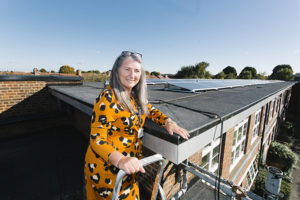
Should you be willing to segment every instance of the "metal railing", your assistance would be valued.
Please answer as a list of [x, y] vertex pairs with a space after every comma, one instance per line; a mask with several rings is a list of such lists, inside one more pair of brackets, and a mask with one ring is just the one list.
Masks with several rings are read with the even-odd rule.
[[[165, 162], [164, 158], [160, 154], [156, 154], [142, 159], [140, 161], [142, 165], [142, 166], [146, 166], [156, 162], [159, 162], [159, 167], [157, 171], [157, 172], [153, 186], [153, 188], [151, 196], [151, 200], [155, 200], [156, 199], [158, 190], [160, 191], [161, 198], [164, 200], [166, 199], [162, 188], [160, 185], [160, 183], [164, 166]], [[125, 171], [121, 170], [120, 170], [117, 175], [115, 184], [114, 186], [112, 200], [116, 200], [119, 198], [118, 197], [122, 183], [123, 178], [126, 174]]]

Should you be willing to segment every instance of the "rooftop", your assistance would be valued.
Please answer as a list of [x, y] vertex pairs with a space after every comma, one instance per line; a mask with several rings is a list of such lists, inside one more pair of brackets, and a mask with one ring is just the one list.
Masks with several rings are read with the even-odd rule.
[[[172, 90], [168, 89], [167, 82], [148, 85], [148, 94], [150, 103], [155, 107], [159, 109], [181, 126], [190, 131], [190, 140], [184, 140], [176, 135], [170, 136], [165, 129], [148, 120], [145, 124], [145, 129], [147, 134], [144, 138], [143, 145], [151, 149], [154, 149], [173, 162], [178, 164], [197, 151], [221, 135], [221, 124], [220, 117], [223, 121], [222, 129], [223, 133], [227, 131], [242, 120], [260, 108], [285, 90], [293, 86], [295, 82], [273, 81], [268, 81], [267, 83], [261, 84], [254, 84], [209, 90], [203, 90], [199, 92], [188, 92], [185, 90]], [[53, 95], [70, 104], [85, 113], [91, 115], [94, 102], [98, 94], [104, 87], [104, 83], [96, 82], [91, 83], [84, 83], [78, 86], [49, 86]], [[209, 80], [213, 83], [217, 80]]]
[[[225, 119], [230, 117], [246, 109], [252, 105], [284, 89], [292, 86], [294, 82], [282, 82], [273, 82], [267, 84], [253, 85], [223, 89], [204, 91], [196, 93], [190, 93], [177, 91], [173, 91], [165, 89], [165, 84], [148, 85], [148, 94], [150, 103], [154, 106], [158, 108], [179, 124], [192, 132], [194, 132], [219, 120], [214, 116], [218, 115]], [[100, 91], [104, 88], [104, 83], [100, 82], [86, 82], [82, 85], [76, 86], [50, 86], [50, 89], [54, 92], [60, 93], [85, 105], [92, 108], [95, 100]], [[89, 110], [85, 110], [86, 113], [91, 115], [91, 109]]]

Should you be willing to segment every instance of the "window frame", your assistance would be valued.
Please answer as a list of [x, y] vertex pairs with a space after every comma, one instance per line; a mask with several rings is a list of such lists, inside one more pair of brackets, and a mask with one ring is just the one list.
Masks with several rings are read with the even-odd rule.
[[254, 123], [252, 131], [252, 135], [251, 144], [253, 143], [258, 136], [259, 135], [259, 131], [261, 119], [262, 114], [262, 110], [261, 108], [255, 112]]
[[[215, 164], [213, 163], [215, 158], [219, 160], [220, 152], [219, 150], [220, 146], [220, 138], [217, 138], [217, 139], [213, 141], [204, 147], [202, 151], [202, 160], [203, 162], [203, 158], [206, 156], [208, 156], [208, 161], [204, 166], [202, 162], [201, 161], [201, 165], [200, 166], [208, 170], [209, 171], [214, 173], [219, 167], [219, 163]], [[217, 153], [214, 153], [215, 148], [216, 149], [218, 150]]]
[[[245, 119], [237, 125], [235, 126], [234, 133], [233, 143], [231, 153], [231, 160], [230, 171], [233, 169], [243, 156], [245, 153], [246, 143], [246, 139], [248, 134], [249, 124], [249, 117]], [[242, 128], [241, 132], [241, 136], [239, 140], [238, 141], [239, 135], [238, 135], [239, 133], [241, 128]]]
[[[250, 190], [251, 186], [252, 186], [256, 177], [258, 173], [258, 162], [257, 157], [256, 155], [253, 161], [250, 165], [249, 169], [247, 170], [246, 177], [246, 182], [245, 189]], [[250, 182], [249, 180], [250, 178]]]

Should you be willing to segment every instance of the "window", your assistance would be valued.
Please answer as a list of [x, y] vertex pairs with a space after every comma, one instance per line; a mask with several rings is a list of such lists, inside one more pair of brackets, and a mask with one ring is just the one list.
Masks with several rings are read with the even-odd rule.
[[253, 129], [252, 134], [252, 138], [251, 143], [256, 139], [259, 133], [259, 130], [261, 118], [261, 110], [260, 108], [257, 112], [256, 110], [255, 116]]
[[202, 158], [202, 162], [201, 166], [206, 169], [208, 170], [209, 168], [209, 166], [210, 154], [208, 154], [203, 157]]
[[245, 189], [250, 190], [251, 187], [253, 183], [258, 172], [258, 164], [257, 159], [254, 159], [253, 163], [251, 164], [249, 169], [247, 173], [247, 180]]
[[201, 166], [206, 169], [210, 171], [215, 173], [217, 171], [219, 164], [219, 158], [220, 154], [219, 150], [220, 146], [220, 138], [219, 138], [205, 146], [203, 150], [202, 151], [202, 161]]
[[233, 168], [244, 154], [245, 149], [246, 139], [248, 128], [248, 118], [244, 120], [241, 123], [236, 126], [234, 133], [233, 143], [231, 161], [231, 169]]

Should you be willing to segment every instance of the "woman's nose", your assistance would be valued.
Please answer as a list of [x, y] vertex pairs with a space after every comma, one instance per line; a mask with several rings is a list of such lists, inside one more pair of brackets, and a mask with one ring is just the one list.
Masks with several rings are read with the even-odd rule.
[[134, 70], [130, 70], [129, 74], [131, 76], [129, 77], [134, 77], [135, 73]]

